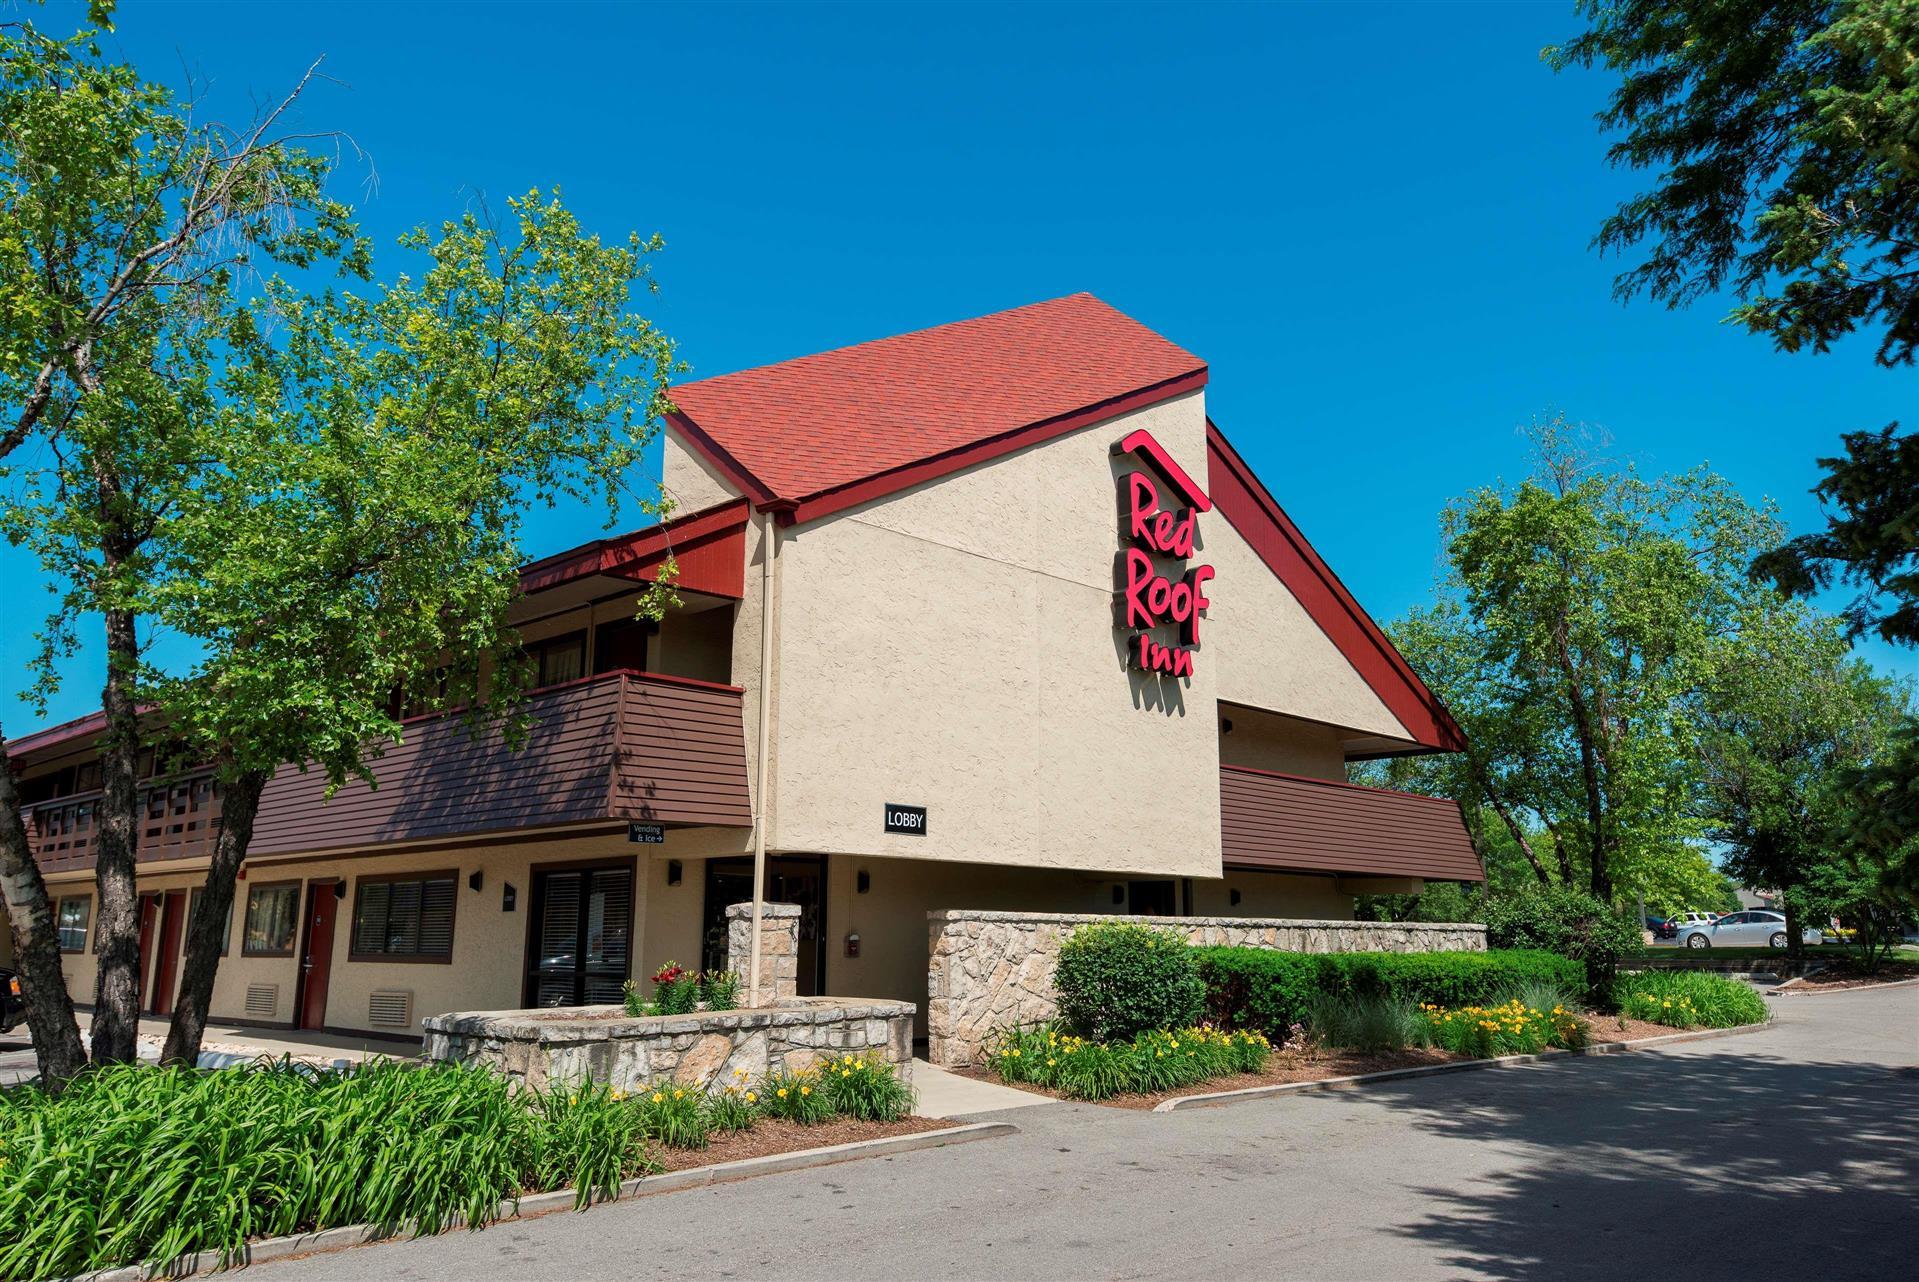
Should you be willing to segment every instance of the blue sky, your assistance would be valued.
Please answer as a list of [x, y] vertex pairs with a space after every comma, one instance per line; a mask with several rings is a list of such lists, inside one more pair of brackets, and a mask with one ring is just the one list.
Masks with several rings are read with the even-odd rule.
[[[316, 56], [330, 77], [302, 102], [303, 126], [347, 132], [367, 158], [347, 157], [340, 184], [383, 247], [408, 226], [554, 183], [596, 230], [663, 233], [656, 315], [700, 377], [1087, 289], [1207, 359], [1211, 413], [1362, 602], [1383, 622], [1429, 598], [1439, 551], [1436, 516], [1446, 500], [1527, 467], [1519, 425], [1554, 409], [1607, 431], [1615, 453], [1655, 472], [1710, 462], [1752, 498], [1774, 497], [1796, 530], [1816, 524], [1814, 457], [1834, 451], [1839, 433], [1899, 418], [1915, 376], [1874, 367], [1867, 342], [1822, 357], [1785, 355], [1723, 323], [1721, 303], [1675, 312], [1609, 297], [1614, 267], [1587, 248], [1598, 221], [1633, 183], [1606, 168], [1592, 118], [1606, 87], [1598, 75], [1548, 72], [1537, 51], [1577, 27], [1569, 4], [1365, 6], [777, 6], [127, 4], [111, 44], [155, 78], [178, 84], [187, 69], [209, 82], [206, 111], [233, 120], [290, 86]], [[0, 651], [10, 732], [41, 719], [16, 699], [39, 596], [13, 595]], [[536, 556], [600, 534], [592, 511], [542, 515], [528, 543]], [[59, 720], [97, 707], [99, 666], [81, 655], [48, 715]], [[1919, 655], [1868, 645], [1868, 655], [1892, 670], [1919, 674]], [[30, 564], [0, 550], [0, 582], [32, 581]], [[76, 8], [57, 4], [35, 17], [56, 26]]]

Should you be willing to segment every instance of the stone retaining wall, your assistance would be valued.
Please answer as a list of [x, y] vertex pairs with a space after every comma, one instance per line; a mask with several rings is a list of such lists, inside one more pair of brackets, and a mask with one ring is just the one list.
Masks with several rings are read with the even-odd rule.
[[1094, 915], [948, 910], [929, 912], [928, 1059], [937, 1065], [962, 1066], [974, 1062], [987, 1036], [997, 1027], [1046, 1021], [1058, 1014], [1053, 979], [1060, 942], [1081, 924], [1113, 920], [1174, 928], [1196, 945], [1249, 947], [1298, 952], [1393, 951], [1485, 951], [1485, 927], [1477, 924], [1395, 924], [1333, 920], [1301, 920], [1206, 917], [1110, 917]]
[[737, 1080], [736, 1069], [755, 1082], [770, 1072], [800, 1072], [833, 1055], [869, 1053], [895, 1066], [902, 1080], [911, 1081], [913, 1005], [905, 1002], [835, 998], [792, 998], [771, 1007], [670, 1016], [628, 1017], [621, 1007], [450, 1013], [424, 1019], [424, 1057], [492, 1068], [522, 1085], [539, 1088], [588, 1081], [629, 1091], [664, 1082], [715, 1090]]

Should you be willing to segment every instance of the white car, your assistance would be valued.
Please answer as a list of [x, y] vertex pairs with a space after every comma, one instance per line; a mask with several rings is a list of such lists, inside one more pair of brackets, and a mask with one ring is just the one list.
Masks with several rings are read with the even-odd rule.
[[[1678, 928], [1678, 944], [1693, 949], [1707, 949], [1713, 947], [1769, 947], [1782, 949], [1787, 946], [1786, 920], [1783, 914], [1767, 910], [1745, 910], [1702, 922], [1684, 921]], [[1806, 943], [1819, 944], [1823, 937], [1818, 929], [1807, 929], [1802, 933]], [[1703, 917], [1703, 914], [1682, 914], [1681, 917]]]

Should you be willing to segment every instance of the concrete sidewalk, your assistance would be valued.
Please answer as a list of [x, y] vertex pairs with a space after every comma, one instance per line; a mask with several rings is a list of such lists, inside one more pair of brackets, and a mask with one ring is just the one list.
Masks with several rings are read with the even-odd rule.
[[912, 1064], [913, 1084], [919, 1096], [918, 1114], [938, 1118], [954, 1118], [1057, 1102], [1049, 1097], [956, 1074], [916, 1058]]

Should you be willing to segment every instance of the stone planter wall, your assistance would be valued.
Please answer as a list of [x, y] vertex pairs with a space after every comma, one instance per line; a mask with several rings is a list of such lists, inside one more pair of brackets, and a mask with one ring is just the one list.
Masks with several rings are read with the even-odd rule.
[[1332, 920], [1298, 920], [1201, 917], [1107, 917], [1095, 915], [948, 910], [929, 912], [928, 1034], [930, 1063], [960, 1067], [975, 1062], [986, 1038], [998, 1027], [1044, 1021], [1058, 1014], [1053, 979], [1060, 942], [1082, 923], [1119, 920], [1180, 930], [1195, 945], [1248, 947], [1297, 952], [1386, 951], [1390, 952], [1485, 951], [1485, 926], [1473, 924], [1394, 924]]
[[522, 1085], [541, 1088], [588, 1081], [630, 1091], [663, 1082], [714, 1090], [736, 1081], [735, 1070], [756, 1081], [771, 1071], [800, 1072], [833, 1055], [869, 1053], [894, 1065], [902, 1079], [910, 1082], [914, 1005], [905, 1002], [835, 998], [791, 998], [769, 1007], [673, 1016], [628, 1017], [620, 1007], [449, 1013], [423, 1019], [425, 1058], [490, 1067]]

